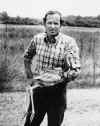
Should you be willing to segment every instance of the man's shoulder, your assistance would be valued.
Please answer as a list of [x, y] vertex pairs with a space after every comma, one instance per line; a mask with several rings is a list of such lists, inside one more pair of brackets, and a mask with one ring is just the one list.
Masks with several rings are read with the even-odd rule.
[[67, 45], [65, 44], [76, 45], [76, 42], [75, 38], [72, 37], [66, 34], [62, 33], [60, 33], [60, 40], [63, 44]]
[[35, 35], [34, 36], [35, 39], [40, 39], [44, 38], [46, 34], [43, 32], [41, 33], [39, 33]]
[[66, 34], [62, 33], [60, 33], [61, 38], [66, 41], [67, 40], [68, 41], [72, 40], [70, 41], [74, 40], [73, 41], [76, 39]]

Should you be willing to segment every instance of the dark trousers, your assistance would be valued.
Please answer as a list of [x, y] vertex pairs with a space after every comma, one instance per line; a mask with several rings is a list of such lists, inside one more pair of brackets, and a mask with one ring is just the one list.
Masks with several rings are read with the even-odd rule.
[[35, 89], [33, 94], [34, 108], [34, 116], [31, 122], [30, 123], [31, 109], [32, 109], [31, 102], [29, 105], [28, 112], [24, 126], [40, 126], [41, 122], [42, 122], [45, 115], [47, 112], [48, 120], [48, 126], [61, 126], [62, 120], [63, 122], [64, 113], [66, 106], [66, 86], [62, 86], [56, 85], [58, 86], [51, 87], [47, 87], [39, 88]]

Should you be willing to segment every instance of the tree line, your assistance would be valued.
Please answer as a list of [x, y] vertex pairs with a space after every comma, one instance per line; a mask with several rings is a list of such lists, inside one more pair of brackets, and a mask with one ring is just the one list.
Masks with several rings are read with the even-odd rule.
[[[79, 15], [78, 16], [70, 15], [68, 16], [64, 16], [63, 19], [63, 26], [70, 26], [77, 27], [75, 26], [80, 27], [95, 27], [100, 28], [100, 15], [99, 15], [95, 17], [91, 16], [87, 16], [83, 17]], [[43, 25], [43, 23], [42, 19], [30, 18], [27, 17], [23, 18], [19, 16], [15, 17], [10, 17], [7, 12], [3, 11], [5, 12], [1, 12], [0, 15], [0, 23], [7, 24], [11, 24], [26, 25]]]
[[26, 17], [25, 18], [18, 16], [16, 17], [12, 17], [8, 15], [8, 13], [4, 11], [5, 12], [0, 13], [0, 23], [5, 24], [12, 24], [25, 25], [37, 25], [41, 24], [41, 20], [37, 19], [33, 19]]

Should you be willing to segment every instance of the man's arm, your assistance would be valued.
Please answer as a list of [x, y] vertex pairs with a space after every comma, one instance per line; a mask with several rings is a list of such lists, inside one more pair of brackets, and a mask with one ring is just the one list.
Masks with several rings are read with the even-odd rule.
[[36, 47], [34, 39], [33, 39], [30, 44], [29, 46], [26, 50], [24, 54], [24, 60], [25, 72], [28, 79], [32, 78], [33, 76], [32, 72], [31, 67], [32, 60], [36, 53]]
[[65, 57], [67, 65], [68, 63], [69, 69], [68, 71], [64, 73], [64, 77], [70, 79], [68, 80], [73, 80], [78, 77], [78, 76], [80, 72], [80, 60], [79, 53], [79, 49], [75, 40], [73, 39], [71, 39], [66, 48]]

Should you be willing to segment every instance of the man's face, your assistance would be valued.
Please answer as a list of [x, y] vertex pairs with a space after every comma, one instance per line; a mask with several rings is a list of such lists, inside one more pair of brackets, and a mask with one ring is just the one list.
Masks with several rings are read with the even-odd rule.
[[46, 31], [48, 35], [49, 36], [53, 36], [58, 34], [60, 30], [60, 24], [61, 26], [60, 21], [60, 16], [57, 14], [51, 14], [53, 15], [48, 15], [46, 19], [45, 26]]

